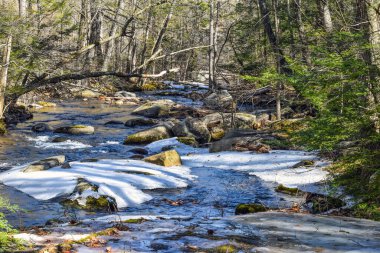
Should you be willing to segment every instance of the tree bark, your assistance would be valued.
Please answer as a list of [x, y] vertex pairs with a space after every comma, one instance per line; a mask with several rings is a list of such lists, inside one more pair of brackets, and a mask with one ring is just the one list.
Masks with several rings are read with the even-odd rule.
[[4, 47], [2, 58], [3, 59], [0, 70], [0, 119], [3, 118], [4, 111], [5, 107], [5, 92], [7, 84], [8, 70], [9, 65], [10, 61], [10, 56], [12, 44], [12, 36], [8, 36], [7, 42], [5, 46]]
[[329, 6], [329, 0], [317, 0], [317, 3], [321, 17], [324, 28], [326, 32], [331, 33], [333, 30], [333, 23]]
[[[288, 75], [292, 74], [292, 70], [289, 67], [289, 65], [285, 58], [282, 50], [279, 46], [278, 38], [277, 37], [273, 30], [270, 20], [269, 12], [267, 8], [266, 1], [264, 0], [259, 0], [259, 6], [262, 17], [262, 21], [264, 26], [264, 29], [267, 35], [270, 44], [276, 56], [277, 70], [279, 74], [283, 74]], [[278, 120], [281, 120], [281, 95], [282, 85], [279, 81], [276, 86], [276, 112]]]
[[303, 23], [302, 14], [302, 0], [295, 0], [296, 6], [296, 17], [298, 27], [298, 31], [300, 44], [302, 56], [302, 58], [304, 62], [307, 66], [311, 66], [311, 61], [310, 54], [307, 42], [307, 37], [305, 33], [305, 28]]

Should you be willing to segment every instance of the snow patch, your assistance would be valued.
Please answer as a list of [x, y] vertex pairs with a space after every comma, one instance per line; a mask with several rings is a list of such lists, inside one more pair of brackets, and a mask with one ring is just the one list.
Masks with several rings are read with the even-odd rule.
[[170, 188], [179, 188], [186, 187], [190, 180], [194, 179], [190, 172], [190, 169], [183, 167], [163, 167], [141, 161], [131, 160], [100, 160], [97, 162], [70, 162], [71, 168], [67, 169], [56, 167], [46, 171], [28, 173], [24, 173], [23, 170], [27, 165], [19, 166], [0, 174], [0, 180], [6, 185], [11, 186], [30, 195], [35, 198], [41, 200], [46, 200], [73, 193], [78, 178], [83, 178], [92, 183], [99, 186], [98, 193], [112, 197], [116, 200], [118, 207], [136, 206], [153, 198], [148, 194], [141, 191], [145, 189]]

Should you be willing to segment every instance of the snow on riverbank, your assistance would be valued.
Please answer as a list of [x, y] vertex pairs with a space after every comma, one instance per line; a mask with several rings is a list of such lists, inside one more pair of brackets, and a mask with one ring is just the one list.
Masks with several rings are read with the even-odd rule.
[[30, 195], [35, 198], [41, 200], [46, 200], [73, 193], [78, 178], [83, 178], [99, 186], [98, 193], [114, 197], [119, 207], [135, 206], [151, 199], [151, 196], [142, 191], [143, 189], [174, 188], [186, 187], [193, 178], [190, 174], [190, 169], [183, 167], [175, 167], [167, 168], [148, 163], [142, 161], [130, 160], [100, 160], [96, 162], [70, 162], [71, 168], [65, 169], [58, 167], [45, 171], [26, 173], [22, 172], [25, 166], [19, 166], [0, 174], [0, 180], [6, 185], [11, 186]]
[[176, 138], [172, 138], [152, 143], [146, 146], [150, 153], [160, 152], [163, 147], [171, 146], [179, 152], [183, 161], [183, 166], [165, 168], [142, 161], [130, 160], [101, 160], [94, 162], [70, 162], [71, 168], [65, 169], [58, 167], [46, 171], [26, 173], [22, 172], [26, 165], [17, 167], [0, 174], [0, 180], [6, 185], [11, 186], [30, 195], [38, 200], [46, 200], [73, 193], [78, 178], [83, 178], [90, 182], [99, 186], [99, 194], [107, 195], [115, 198], [118, 207], [136, 206], [153, 198], [148, 194], [143, 192], [144, 189], [175, 188], [186, 187], [195, 177], [191, 175], [191, 168], [207, 168], [242, 171], [246, 172], [250, 175], [254, 175], [267, 182], [273, 182], [293, 187], [299, 187], [305, 190], [310, 190], [318, 183], [326, 179], [327, 173], [322, 168], [327, 163], [317, 161], [317, 166], [305, 168], [291, 168], [302, 160], [317, 160], [317, 154], [299, 151], [275, 151], [268, 154], [257, 154], [246, 152], [234, 152], [208, 153], [207, 149], [197, 149], [178, 142]]

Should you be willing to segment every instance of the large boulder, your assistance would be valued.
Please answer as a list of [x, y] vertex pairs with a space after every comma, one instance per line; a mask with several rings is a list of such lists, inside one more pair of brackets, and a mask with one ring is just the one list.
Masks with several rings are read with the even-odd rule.
[[202, 121], [201, 120], [188, 118], [185, 122], [187, 128], [190, 132], [196, 139], [199, 143], [206, 143], [210, 141], [211, 139], [211, 135], [208, 129], [206, 124]]
[[38, 123], [33, 126], [32, 126], [31, 130], [34, 132], [49, 132], [53, 130], [48, 124], [44, 123]]
[[124, 142], [125, 145], [146, 144], [156, 141], [169, 138], [173, 136], [172, 135], [170, 131], [164, 126], [158, 126], [153, 128], [145, 130], [129, 135]]
[[169, 100], [158, 100], [156, 101], [151, 101], [146, 103], [135, 109], [132, 113], [132, 114], [136, 115], [140, 115], [146, 117], [152, 118], [156, 118], [164, 116], [168, 116], [172, 108], [175, 104], [173, 101]]
[[234, 106], [234, 102], [233, 98], [229, 93], [227, 90], [220, 90], [214, 92], [204, 99], [204, 103], [205, 107], [215, 110], [219, 110], [232, 109]]
[[189, 118], [184, 121], [176, 124], [175, 124], [172, 129], [174, 135], [178, 137], [194, 138], [197, 142], [202, 143], [206, 143], [210, 141], [211, 137], [211, 135], [206, 125], [203, 121], [196, 119]]
[[153, 125], [157, 123], [157, 121], [152, 119], [142, 118], [133, 118], [131, 119], [130, 119], [125, 122], [125, 126], [129, 127], [144, 126]]
[[255, 131], [239, 130], [234, 130], [227, 134], [224, 138], [218, 141], [212, 143], [209, 148], [209, 152], [235, 151], [251, 151], [259, 153], [267, 153], [271, 150], [269, 146], [263, 143], [266, 139], [275, 139], [271, 135], [259, 134]]
[[72, 126], [60, 127], [54, 130], [55, 133], [60, 133], [76, 135], [87, 135], [94, 134], [95, 130], [94, 127], [90, 126], [82, 125], [76, 125]]
[[158, 165], [168, 167], [174, 166], [178, 166], [182, 165], [181, 159], [177, 151], [175, 150], [170, 150], [145, 158], [144, 161], [147, 162], [152, 163]]
[[32, 172], [48, 170], [54, 167], [61, 165], [65, 162], [65, 156], [61, 155], [62, 156], [55, 156], [44, 159], [33, 163], [27, 166], [23, 171], [24, 173], [28, 173]]
[[206, 116], [202, 119], [210, 130], [214, 127], [230, 128], [232, 127], [238, 129], [250, 129], [254, 128], [256, 121], [256, 117], [257, 116], [246, 113], [214, 113]]

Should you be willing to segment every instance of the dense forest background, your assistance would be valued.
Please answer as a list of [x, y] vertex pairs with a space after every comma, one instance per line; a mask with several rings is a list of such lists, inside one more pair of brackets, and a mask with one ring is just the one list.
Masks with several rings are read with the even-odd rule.
[[151, 77], [183, 81], [199, 79], [199, 73], [205, 73], [211, 90], [228, 88], [237, 97], [251, 94], [260, 89], [270, 87], [274, 90], [273, 97], [267, 104], [276, 108], [278, 120], [285, 117], [283, 109], [290, 103], [297, 103], [314, 112], [306, 117], [300, 115], [301, 120], [284, 121], [283, 129], [289, 137], [287, 145], [296, 144], [315, 150], [320, 150], [337, 162], [330, 168], [337, 176], [334, 182], [345, 186], [349, 193], [354, 193], [361, 202], [355, 209], [356, 215], [379, 219], [380, 173], [380, 125], [379, 121], [380, 103], [380, 0], [261, 0], [230, 1], [168, 0], [80, 0], [2, 0], [0, 19], [0, 47], [3, 52], [1, 59], [0, 111], [7, 113], [19, 97], [32, 92], [33, 96], [45, 95], [62, 97], [73, 87], [83, 86], [104, 89], [135, 87], [149, 89], [145, 77]]

